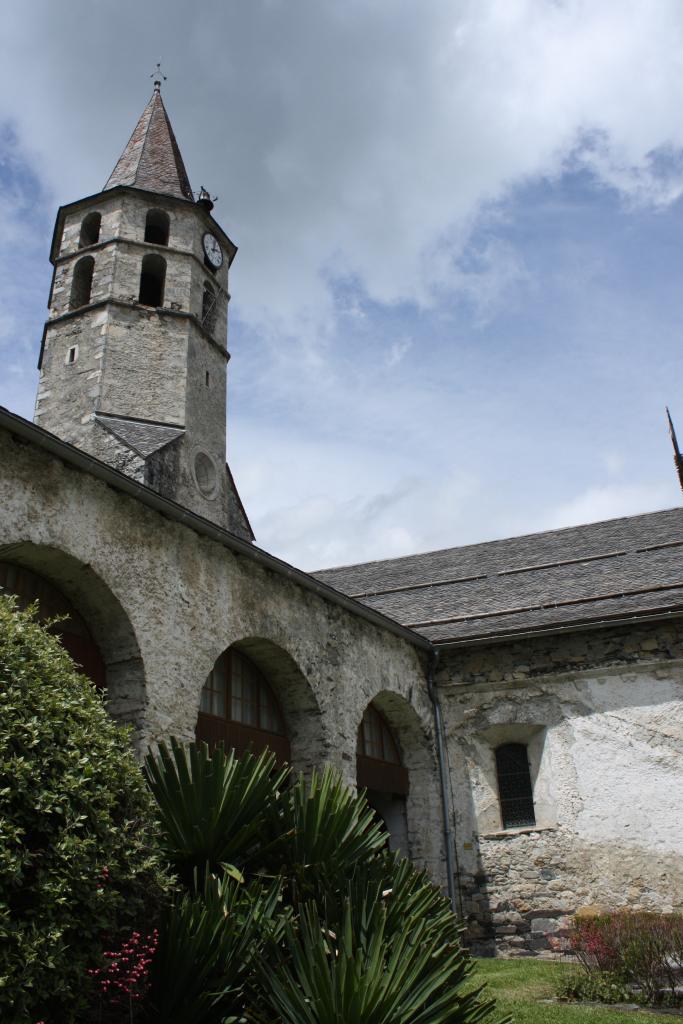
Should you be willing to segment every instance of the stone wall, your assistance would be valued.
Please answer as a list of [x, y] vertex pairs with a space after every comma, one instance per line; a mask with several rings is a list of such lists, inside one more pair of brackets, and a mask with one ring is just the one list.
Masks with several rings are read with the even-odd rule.
[[[683, 909], [683, 623], [673, 620], [457, 650], [444, 657], [440, 675], [457, 806], [456, 825], [461, 894], [471, 942], [479, 952], [552, 954], [565, 948], [570, 916], [584, 906], [669, 911]], [[494, 751], [504, 741], [527, 744], [537, 827], [505, 830], [501, 826]]]
[[235, 643], [262, 668], [280, 701], [290, 737], [294, 769], [307, 771], [326, 762], [339, 766], [348, 782], [354, 783], [357, 731], [367, 704], [375, 699], [397, 733], [410, 778], [407, 817], [409, 853], [439, 880], [444, 880], [442, 834], [430, 704], [426, 692], [424, 655], [409, 642], [301, 586], [297, 580], [162, 515], [92, 475], [0, 430], [0, 559], [33, 569], [56, 585], [83, 616], [104, 658], [111, 712], [134, 725], [139, 750], [171, 734], [187, 740], [193, 737], [202, 685], [219, 655]]
[[[177, 449], [175, 478], [165, 475], [166, 491], [174, 500], [224, 527], [229, 522], [225, 432], [227, 379], [228, 239], [223, 265], [214, 275], [203, 263], [202, 240], [205, 230], [219, 230], [198, 205], [131, 190], [115, 190], [70, 206], [60, 217], [62, 228], [56, 247], [55, 274], [45, 335], [35, 417], [36, 423], [105, 461], [111, 448], [93, 417], [99, 413], [185, 427], [186, 439]], [[142, 261], [150, 252], [164, 259], [166, 266], [164, 296], [158, 309], [138, 303]], [[74, 269], [84, 256], [95, 260], [90, 304], [77, 309], [68, 308]], [[144, 242], [147, 212], [159, 208], [170, 217], [169, 246]], [[98, 243], [78, 249], [82, 220], [94, 212], [102, 214]], [[217, 313], [210, 334], [202, 325], [202, 296], [207, 281], [217, 296]], [[212, 487], [199, 487], [196, 469], [198, 455], [213, 480]]]

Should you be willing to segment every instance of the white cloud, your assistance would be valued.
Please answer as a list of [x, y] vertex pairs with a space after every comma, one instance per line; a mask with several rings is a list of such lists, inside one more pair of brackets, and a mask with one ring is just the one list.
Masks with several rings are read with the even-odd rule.
[[[454, 263], [482, 206], [505, 195], [510, 186], [540, 175], [556, 175], [569, 157], [584, 162], [602, 180], [638, 201], [669, 202], [682, 189], [678, 154], [683, 144], [682, 8], [678, 0], [463, 0], [430, 0], [397, 8], [393, 1], [336, 3], [331, 0], [256, 0], [239, 6], [208, 0], [188, 19], [182, 0], [102, 2], [74, 0], [66, 7], [42, 0], [4, 11], [0, 79], [0, 113], [16, 125], [19, 139], [45, 180], [63, 200], [95, 190], [108, 174], [145, 99], [150, 47], [165, 54], [169, 73], [165, 96], [195, 184], [203, 181], [221, 196], [216, 213], [243, 246], [235, 268], [234, 295], [241, 316], [255, 325], [316, 337], [328, 327], [335, 311], [329, 288], [330, 274], [353, 274], [372, 300], [385, 303], [409, 300], [430, 305], [441, 287], [471, 291], [474, 282]], [[652, 154], [669, 152], [666, 172]]]
[[563, 503], [546, 516], [544, 528], [549, 529], [566, 527], [648, 512], [656, 508], [671, 507], [678, 503], [680, 499], [671, 479], [653, 487], [636, 484], [605, 484], [592, 487]]
[[[17, 373], [0, 378], [0, 400], [28, 415], [47, 288], [49, 224], [27, 226], [30, 202], [65, 202], [97, 190], [106, 179], [149, 95], [148, 65], [162, 55], [169, 77], [163, 92], [194, 185], [204, 184], [220, 197], [214, 213], [240, 246], [232, 280], [229, 456], [261, 543], [308, 567], [391, 555], [656, 507], [672, 488], [645, 485], [670, 469], [647, 465], [660, 436], [643, 411], [671, 397], [667, 389], [680, 377], [679, 321], [652, 320], [655, 305], [609, 289], [610, 250], [580, 244], [554, 267], [530, 269], [519, 246], [501, 238], [519, 186], [560, 179], [564, 168], [585, 168], [597, 184], [617, 191], [624, 202], [662, 208], [681, 193], [683, 8], [678, 0], [429, 0], [410, 5], [388, 0], [251, 0], [247, 4], [205, 0], [191, 12], [181, 0], [27, 1], [4, 10], [0, 50], [0, 118], [11, 121], [18, 144], [2, 156], [30, 172], [21, 186], [0, 196], [1, 343]], [[617, 456], [588, 471], [596, 431], [606, 445], [624, 443], [622, 426], [604, 425], [612, 414], [642, 447], [626, 487]], [[523, 313], [546, 299], [559, 307], [531, 334]], [[646, 345], [657, 337], [656, 366]], [[562, 223], [573, 217], [570, 197]]]

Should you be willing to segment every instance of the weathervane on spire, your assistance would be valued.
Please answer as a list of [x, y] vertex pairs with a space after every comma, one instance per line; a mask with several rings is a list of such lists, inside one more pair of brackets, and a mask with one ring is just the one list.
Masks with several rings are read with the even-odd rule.
[[682, 490], [683, 490], [683, 457], [680, 451], [673, 423], [668, 407], [666, 407], [666, 412], [668, 420], [669, 430], [674, 451], [674, 461]]
[[159, 61], [156, 65], [155, 71], [149, 76], [154, 79], [154, 91], [158, 93], [161, 87], [161, 82], [167, 80], [167, 76], [162, 73], [161, 68], [161, 64]]

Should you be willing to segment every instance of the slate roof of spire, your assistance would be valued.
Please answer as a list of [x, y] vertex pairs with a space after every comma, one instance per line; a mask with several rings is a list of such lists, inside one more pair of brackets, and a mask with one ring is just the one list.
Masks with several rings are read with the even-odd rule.
[[123, 185], [132, 186], [148, 191], [193, 200], [193, 196], [187, 173], [159, 90], [155, 88], [153, 95], [144, 110], [124, 150], [106, 184], [104, 190]]
[[312, 574], [318, 579], [421, 634], [435, 643], [493, 639], [530, 631], [591, 625], [632, 616], [683, 613], [683, 507], [664, 511], [404, 557], [324, 570]]

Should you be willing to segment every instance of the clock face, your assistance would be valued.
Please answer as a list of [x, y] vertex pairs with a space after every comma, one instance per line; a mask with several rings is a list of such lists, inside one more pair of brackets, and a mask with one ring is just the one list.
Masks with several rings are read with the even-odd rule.
[[217, 269], [222, 265], [223, 259], [223, 253], [220, 245], [217, 239], [211, 233], [205, 233], [203, 237], [203, 248], [207, 259], [209, 263], [213, 268]]

